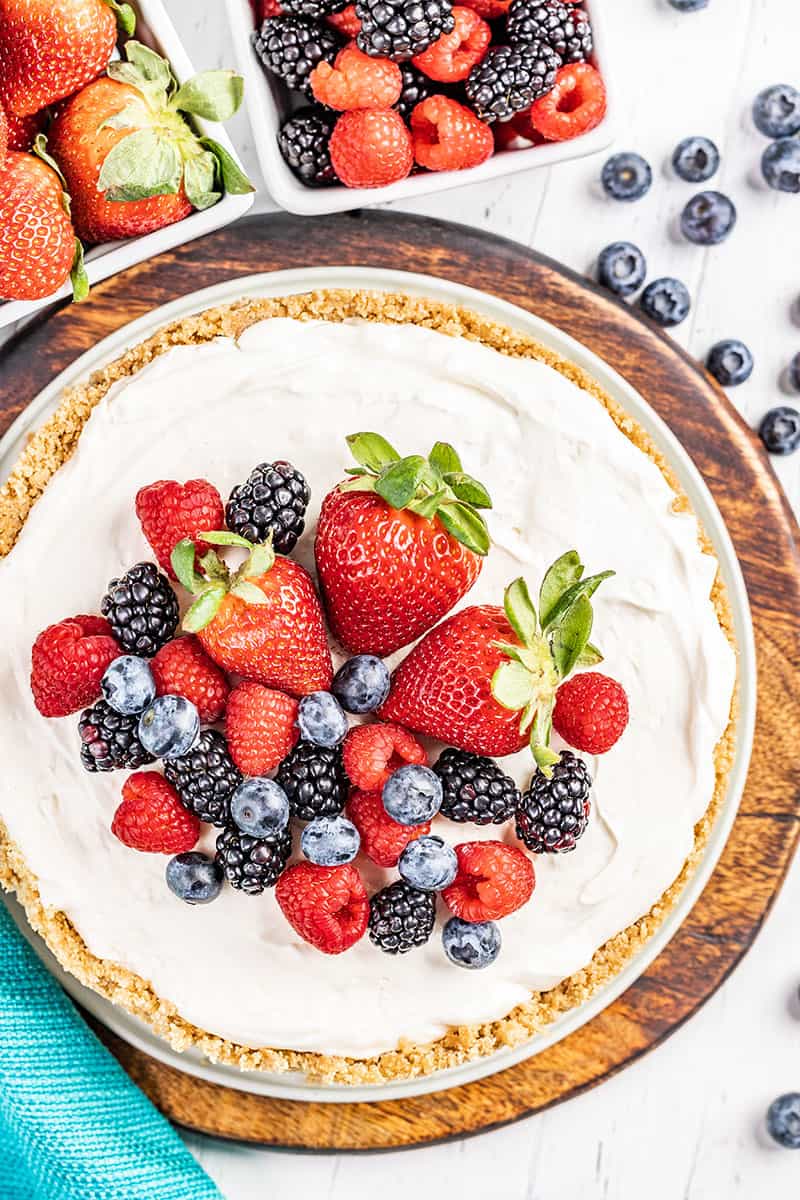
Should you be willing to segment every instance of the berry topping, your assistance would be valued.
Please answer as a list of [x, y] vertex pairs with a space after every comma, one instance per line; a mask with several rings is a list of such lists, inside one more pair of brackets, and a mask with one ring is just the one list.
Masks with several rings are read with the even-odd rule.
[[290, 811], [288, 799], [283, 789], [270, 778], [258, 777], [246, 779], [238, 785], [231, 798], [230, 805], [231, 819], [240, 831], [257, 838], [269, 838], [282, 832], [289, 825]]
[[430, 95], [433, 89], [431, 80], [409, 62], [403, 62], [399, 63], [402, 79], [402, 88], [400, 97], [395, 107], [405, 121], [409, 120], [413, 109]]
[[800, 193], [800, 139], [793, 137], [773, 142], [766, 148], [762, 156], [761, 167], [764, 179], [771, 188], [790, 193]]
[[413, 64], [431, 79], [446, 83], [458, 82], [466, 79], [470, 71], [483, 57], [491, 41], [492, 33], [491, 28], [472, 8], [456, 6], [452, 10], [454, 21], [454, 27], [451, 32], [444, 34], [427, 49], [413, 59]]
[[245, 482], [234, 487], [225, 509], [225, 519], [229, 528], [251, 542], [262, 543], [271, 535], [274, 548], [278, 553], [287, 554], [293, 550], [304, 529], [306, 509], [310, 498], [310, 490], [304, 476], [288, 462], [278, 461], [273, 463], [263, 463], [253, 469]]
[[350, 864], [334, 867], [323, 867], [307, 862], [301, 862], [289, 868], [282, 876], [276, 889], [276, 899], [286, 919], [300, 936], [323, 953], [337, 954], [347, 950], [363, 936], [368, 924], [370, 908], [368, 897], [358, 871]]
[[520, 793], [514, 780], [505, 774], [492, 759], [447, 747], [442, 753], [433, 768], [442, 782], [443, 792], [441, 815], [457, 822], [470, 822], [478, 825], [501, 824], [512, 818], [520, 800]]
[[91, 707], [84, 710], [79, 719], [79, 733], [81, 741], [80, 755], [83, 766], [90, 772], [102, 772], [118, 769], [134, 770], [153, 761], [153, 756], [142, 744], [138, 736], [139, 717], [135, 715], [123, 715], [113, 710], [105, 700], [99, 700]]
[[282, 12], [297, 16], [314, 20], [321, 20], [339, 11], [345, 7], [346, 0], [281, 0], [281, 8]]
[[494, 153], [494, 137], [489, 126], [478, 119], [472, 111], [454, 100], [441, 95], [435, 95], [425, 100], [416, 107], [411, 116], [411, 129], [413, 138], [415, 159], [421, 165], [432, 171], [465, 169], [476, 166], [488, 159]]
[[294, 175], [306, 185], [312, 187], [322, 187], [336, 184], [338, 181], [330, 159], [329, 142], [334, 123], [334, 117], [323, 110], [308, 107], [296, 112], [284, 122], [278, 134], [278, 143], [282, 156]]
[[398, 869], [402, 878], [413, 887], [426, 891], [440, 891], [453, 882], [458, 872], [458, 861], [455, 851], [438, 836], [421, 836], [411, 841], [402, 852], [398, 861]]
[[344, 740], [349, 728], [347, 717], [335, 696], [329, 692], [314, 692], [303, 697], [299, 703], [297, 720], [301, 738], [318, 746], [329, 747], [337, 746]]
[[631, 242], [616, 242], [606, 246], [599, 256], [597, 272], [598, 282], [616, 295], [625, 297], [633, 294], [641, 287], [646, 278], [647, 266], [643, 252]]
[[411, 58], [425, 50], [441, 36], [452, 31], [454, 22], [450, 0], [378, 0], [356, 0], [356, 14], [362, 24], [357, 39], [358, 47], [368, 55], [399, 60]]
[[166, 874], [167, 886], [174, 895], [188, 904], [207, 904], [217, 898], [220, 893], [224, 876], [218, 863], [202, 853], [194, 851], [178, 854], [167, 863]]
[[317, 818], [304, 827], [301, 837], [301, 848], [304, 855], [314, 864], [325, 867], [333, 867], [349, 863], [357, 856], [360, 845], [360, 835], [355, 825], [344, 816]]
[[276, 781], [284, 790], [289, 798], [292, 814], [300, 820], [309, 821], [317, 817], [339, 815], [344, 808], [347, 799], [349, 782], [342, 760], [342, 750], [338, 747], [331, 748], [318, 746], [310, 742], [300, 741], [295, 748], [281, 763], [276, 774]]
[[339, 12], [330, 14], [325, 18], [328, 24], [343, 36], [349, 39], [355, 39], [361, 30], [361, 23], [356, 12], [355, 4], [349, 3]]
[[718, 244], [727, 238], [735, 226], [737, 215], [736, 209], [731, 200], [720, 192], [707, 191], [695, 195], [685, 206], [680, 221], [681, 231], [688, 240], [699, 245], [713, 245]]
[[263, 685], [245, 680], [232, 691], [228, 700], [225, 727], [231, 757], [242, 772], [254, 776], [264, 775], [275, 769], [296, 745], [298, 740], [297, 719], [298, 704], [295, 699]]
[[125, 652], [151, 658], [174, 635], [178, 624], [179, 614], [177, 598], [167, 578], [151, 562], [141, 562], [132, 567], [121, 577], [112, 580], [101, 604], [101, 612], [108, 619], [113, 635]]
[[217, 489], [204, 479], [194, 479], [183, 484], [170, 480], [158, 481], [140, 489], [136, 496], [135, 507], [143, 532], [155, 555], [159, 565], [171, 578], [176, 579], [170, 557], [175, 545], [186, 537], [195, 542], [198, 554], [204, 553], [209, 547], [196, 536], [202, 531], [220, 528], [224, 519], [223, 504]]
[[595, 128], [604, 118], [607, 106], [606, 90], [601, 76], [595, 68], [587, 63], [579, 62], [562, 67], [558, 72], [552, 89], [533, 104], [529, 114], [530, 126], [548, 141], [559, 142], [575, 138]]
[[231, 886], [250, 895], [257, 895], [276, 884], [291, 855], [292, 844], [291, 834], [288, 828], [267, 838], [257, 838], [242, 832], [237, 827], [229, 826], [218, 835], [216, 842], [216, 861]]
[[243, 777], [229, 755], [226, 740], [222, 734], [215, 730], [208, 729], [201, 732], [191, 751], [185, 757], [165, 761], [164, 770], [165, 776], [176, 788], [184, 806], [205, 822], [221, 827], [227, 825], [230, 819], [230, 798]]
[[471, 0], [467, 6], [471, 8], [483, 18], [490, 21], [498, 18], [507, 16], [512, 0]]
[[606, 753], [619, 739], [627, 726], [629, 715], [628, 699], [624, 688], [616, 681], [598, 672], [587, 671], [576, 675], [561, 685], [557, 692], [553, 720], [554, 729], [571, 747], [592, 754]]
[[200, 821], [184, 808], [174, 788], [158, 772], [135, 772], [124, 782], [122, 790], [122, 801], [115, 813], [111, 828], [113, 834], [128, 847], [140, 851], [173, 854], [191, 850], [200, 835]]
[[152, 701], [156, 694], [156, 684], [150, 663], [138, 656], [123, 655], [115, 659], [105, 671], [101, 684], [102, 696], [116, 712], [126, 715], [140, 714]]
[[353, 44], [342, 49], [337, 56], [333, 65], [323, 61], [317, 65], [311, 75], [310, 84], [313, 95], [318, 102], [338, 111], [365, 108], [389, 108], [398, 101], [402, 90], [402, 75], [397, 64], [386, 58], [375, 58], [365, 54]]
[[213, 724], [221, 720], [225, 712], [230, 686], [224, 673], [205, 652], [198, 639], [191, 634], [177, 638], [163, 646], [152, 659], [150, 664], [158, 695], [170, 694], [183, 696], [195, 705], [202, 723]]
[[724, 387], [738, 386], [746, 381], [752, 373], [754, 366], [753, 354], [744, 343], [736, 339], [726, 339], [715, 344], [710, 350], [706, 363], [707, 368], [714, 378]]
[[572, 4], [561, 3], [556, 0], [513, 0], [508, 10], [507, 33], [512, 44], [540, 41], [549, 45], [565, 63], [584, 61], [592, 54], [593, 42], [590, 20], [584, 10]]
[[678, 325], [687, 317], [691, 307], [691, 299], [688, 289], [679, 279], [664, 277], [652, 281], [645, 289], [640, 298], [640, 304], [643, 312], [652, 320], [661, 326], [668, 327]]
[[673, 168], [678, 176], [685, 181], [695, 183], [705, 182], [715, 174], [720, 164], [720, 154], [716, 144], [707, 137], [695, 136], [683, 139], [675, 149], [672, 159]]
[[497, 46], [490, 48], [481, 62], [472, 69], [465, 84], [466, 97], [480, 119], [488, 122], [505, 119], [531, 106], [535, 100], [549, 92], [555, 82], [558, 69], [562, 64], [561, 57], [544, 42], [533, 41], [523, 45], [511, 46]]
[[408, 763], [427, 764], [427, 756], [424, 749], [414, 737], [398, 725], [388, 724], [359, 725], [351, 729], [346, 737], [343, 749], [344, 766], [348, 776], [354, 787], [367, 791], [380, 790], [395, 771]]
[[388, 669], [382, 660], [374, 655], [362, 654], [351, 658], [340, 667], [334, 677], [331, 689], [341, 705], [347, 712], [361, 714], [373, 711], [382, 704], [389, 692], [390, 676]]
[[780, 455], [787, 455], [796, 451], [800, 445], [800, 412], [789, 406], [779, 406], [767, 412], [759, 427], [759, 435], [769, 453]]
[[769, 87], [760, 92], [753, 103], [752, 113], [754, 122], [759, 132], [771, 139], [778, 139], [791, 136], [800, 132], [800, 90], [788, 84], [777, 84]]
[[358, 829], [361, 840], [361, 848], [368, 858], [379, 866], [388, 867], [396, 865], [403, 850], [413, 839], [430, 833], [429, 822], [414, 826], [400, 824], [391, 818], [384, 808], [380, 791], [356, 791], [352, 793], [347, 805], [346, 814]]
[[410, 172], [413, 165], [413, 153], [411, 137], [400, 115], [392, 109], [386, 110], [372, 108], [345, 112], [337, 122], [330, 140], [331, 161], [338, 177], [345, 186], [363, 188], [385, 186], [405, 178]]
[[387, 812], [391, 818], [401, 824], [415, 826], [427, 823], [436, 815], [441, 807], [443, 791], [440, 779], [429, 767], [415, 764], [411, 764], [398, 768], [384, 784], [382, 791], [382, 801]]
[[458, 864], [458, 872], [454, 881], [443, 892], [443, 898], [453, 914], [467, 921], [497, 920], [506, 916], [523, 906], [531, 897], [535, 884], [533, 864], [523, 851], [498, 841], [462, 843], [455, 847]]
[[317, 63], [323, 61], [332, 62], [339, 48], [339, 40], [333, 30], [321, 23], [303, 20], [293, 16], [278, 16], [263, 23], [260, 29], [252, 35], [253, 48], [264, 68], [282, 79], [288, 88], [310, 94], [310, 75]]
[[587, 825], [590, 807], [591, 778], [584, 762], [570, 751], [563, 751], [548, 780], [541, 770], [537, 770], [517, 812], [516, 831], [518, 836], [530, 850], [536, 853], [560, 853], [573, 850], [577, 841], [584, 833]]
[[604, 190], [608, 196], [615, 200], [629, 202], [641, 199], [650, 189], [652, 182], [652, 170], [648, 162], [639, 154], [632, 152], [620, 152], [610, 157], [604, 165], [601, 174], [601, 182]]
[[795, 1092], [782, 1095], [772, 1102], [767, 1112], [766, 1121], [767, 1129], [771, 1137], [782, 1147], [790, 1149], [800, 1149], [800, 1093]]
[[374, 895], [370, 903], [369, 922], [369, 939], [383, 951], [392, 954], [402, 954], [426, 943], [432, 934], [435, 922], [435, 898], [433, 893], [416, 888], [403, 879], [389, 885]]
[[157, 697], [144, 711], [139, 719], [138, 732], [140, 740], [147, 751], [158, 758], [169, 760], [178, 758], [188, 753], [196, 742], [200, 727], [200, 720], [196, 706], [190, 701], [181, 696], [167, 694]]
[[445, 953], [450, 961], [459, 966], [469, 969], [482, 969], [494, 962], [501, 949], [501, 933], [499, 928], [493, 921], [468, 922], [452, 916], [445, 924], [442, 931], [442, 942]]
[[100, 617], [80, 615], [48, 627], [38, 635], [32, 647], [30, 685], [36, 707], [44, 717], [66, 716], [92, 703], [101, 693], [101, 682], [108, 667], [121, 653], [108, 622]]

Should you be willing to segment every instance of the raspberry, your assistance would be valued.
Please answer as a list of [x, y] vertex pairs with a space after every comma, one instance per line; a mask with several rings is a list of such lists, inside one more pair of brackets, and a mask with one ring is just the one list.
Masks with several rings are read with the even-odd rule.
[[493, 20], [507, 15], [512, 0], [470, 0], [465, 6], [470, 8], [485, 20]]
[[266, 20], [282, 14], [283, 10], [278, 0], [255, 0], [254, 6], [256, 23], [259, 27]]
[[348, 949], [363, 936], [368, 924], [370, 907], [366, 891], [358, 871], [350, 864], [337, 867], [323, 867], [302, 861], [286, 870], [278, 881], [275, 891], [277, 901], [288, 922], [303, 939], [324, 953], [337, 954]]
[[133, 773], [125, 782], [122, 789], [123, 798], [115, 813], [111, 828], [113, 834], [128, 847], [141, 851], [174, 854], [192, 850], [200, 836], [200, 821], [184, 808], [175, 789], [159, 772], [143, 772]]
[[356, 38], [361, 29], [361, 22], [356, 13], [355, 4], [349, 4], [340, 12], [328, 15], [326, 20], [329, 25], [345, 37], [352, 39]]
[[483, 57], [490, 43], [492, 34], [490, 26], [471, 8], [456, 6], [452, 10], [455, 23], [454, 29], [449, 33], [444, 34], [426, 50], [412, 59], [413, 63], [429, 77], [439, 82], [455, 82], [465, 80], [470, 71]]
[[166, 643], [151, 660], [150, 666], [156, 685], [158, 695], [170, 694], [183, 696], [196, 706], [202, 723], [213, 724], [219, 721], [224, 714], [230, 689], [226, 675], [206, 653], [198, 639], [191, 634]]
[[555, 83], [550, 92], [534, 102], [529, 113], [530, 125], [549, 141], [559, 142], [574, 138], [595, 128], [602, 120], [606, 112], [606, 89], [599, 72], [588, 63], [575, 63], [562, 67], [557, 73]]
[[36, 707], [44, 717], [66, 716], [87, 706], [100, 696], [102, 678], [109, 664], [123, 653], [113, 637], [110, 623], [101, 617], [79, 615], [48, 627], [38, 635], [32, 648], [30, 685]]
[[[140, 521], [144, 535], [152, 548], [159, 564], [172, 579], [176, 579], [170, 560], [171, 553], [177, 542], [187, 537], [196, 538], [197, 532], [222, 529], [224, 525], [224, 509], [220, 495], [213, 485], [202, 479], [194, 479], [182, 485], [174, 481], [164, 480], [155, 482], [139, 490], [135, 500], [136, 513]], [[196, 541], [197, 551], [201, 555], [209, 548], [207, 543]]]
[[298, 705], [296, 700], [280, 692], [254, 682], [244, 681], [235, 688], [228, 698], [226, 721], [226, 732], [230, 754], [236, 764], [246, 775], [257, 776], [264, 775], [276, 768], [295, 746], [299, 736], [296, 724]]
[[389, 107], [396, 103], [402, 91], [402, 75], [397, 64], [388, 59], [373, 58], [361, 52], [354, 44], [342, 49], [337, 56], [333, 66], [324, 61], [317, 64], [310, 76], [310, 86], [316, 100], [336, 110], [343, 111], [356, 109]]
[[343, 754], [345, 770], [354, 787], [368, 791], [381, 789], [392, 773], [400, 767], [409, 763], [427, 765], [427, 757], [424, 749], [416, 739], [400, 726], [391, 724], [357, 725], [349, 731], [343, 745]]
[[442, 892], [445, 902], [454, 914], [464, 920], [472, 922], [499, 919], [517, 910], [530, 899], [535, 885], [534, 865], [522, 850], [495, 840], [458, 844], [455, 849], [459, 864], [459, 871], [453, 883]]
[[376, 864], [383, 867], [395, 866], [402, 852], [410, 841], [430, 833], [430, 822], [412, 826], [401, 825], [391, 818], [384, 808], [380, 791], [356, 791], [352, 793], [346, 809], [346, 814], [358, 830], [361, 838], [361, 850]]
[[421, 165], [433, 171], [456, 170], [477, 166], [488, 159], [494, 153], [494, 137], [488, 125], [481, 121], [468, 108], [445, 96], [436, 95], [425, 100], [413, 110], [411, 121], [415, 160]]
[[587, 672], [576, 675], [558, 688], [552, 726], [563, 740], [576, 749], [592, 754], [605, 753], [617, 742], [627, 726], [629, 715], [628, 699], [624, 688], [616, 681], [598, 672]]
[[393, 110], [362, 109], [344, 113], [338, 120], [331, 137], [330, 148], [331, 161], [338, 177], [346, 186], [366, 188], [384, 186], [402, 179], [409, 175], [414, 162], [411, 136], [399, 114]]

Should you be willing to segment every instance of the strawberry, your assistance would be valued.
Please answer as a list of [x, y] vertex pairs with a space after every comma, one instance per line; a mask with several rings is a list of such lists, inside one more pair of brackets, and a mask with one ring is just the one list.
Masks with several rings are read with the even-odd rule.
[[397, 725], [385, 724], [365, 724], [355, 726], [348, 732], [343, 745], [343, 764], [348, 777], [355, 787], [368, 791], [380, 790], [393, 772], [400, 767], [411, 763], [427, 765], [427, 756], [425, 750], [413, 736]]
[[227, 531], [201, 532], [202, 539], [215, 545], [242, 547], [250, 551], [247, 559], [233, 575], [212, 550], [203, 557], [203, 574], [195, 570], [195, 543], [187, 538], [178, 543], [172, 554], [172, 565], [180, 582], [197, 597], [183, 620], [183, 629], [197, 634], [208, 655], [227, 671], [237, 673], [266, 686], [300, 696], [314, 691], [329, 690], [333, 674], [321, 607], [310, 575], [294, 560], [276, 555], [269, 542], [257, 546], [238, 535]]
[[112, 822], [112, 833], [129, 848], [147, 852], [175, 854], [191, 850], [196, 844], [200, 834], [200, 820], [182, 805], [177, 790], [159, 773], [154, 771], [133, 773], [125, 782], [122, 789], [123, 800], [117, 809]]
[[195, 636], [187, 635], [173, 639], [161, 647], [150, 661], [150, 665], [158, 695], [179, 695], [191, 701], [197, 707], [201, 723], [213, 724], [219, 721], [225, 712], [230, 686], [224, 672], [209, 658]]
[[301, 862], [285, 870], [277, 882], [275, 890], [276, 899], [286, 919], [302, 938], [324, 953], [337, 954], [347, 950], [362, 937], [367, 927], [369, 915], [369, 901], [359, 873], [351, 864], [335, 867], [321, 867], [308, 862]]
[[0, 168], [5, 160], [9, 146], [9, 132], [8, 123], [5, 110], [0, 103]]
[[484, 486], [464, 473], [456, 451], [445, 443], [436, 443], [428, 459], [416, 455], [401, 459], [392, 446], [377, 433], [358, 433], [346, 439], [359, 465], [347, 472], [354, 477], [331, 491], [323, 502], [315, 543], [317, 569], [332, 632], [350, 653], [369, 652], [383, 657], [416, 639], [443, 617], [474, 583], [489, 547], [488, 530], [477, 509], [492, 506]]
[[455, 879], [442, 893], [443, 899], [453, 913], [462, 919], [471, 922], [501, 919], [523, 906], [531, 897], [535, 884], [535, 876], [532, 862], [522, 850], [497, 841], [480, 841], [456, 845], [455, 850], [458, 861], [458, 872]]
[[360, 848], [371, 861], [382, 867], [391, 867], [396, 865], [402, 852], [411, 841], [430, 833], [430, 822], [412, 826], [402, 825], [389, 816], [384, 806], [380, 791], [355, 790], [348, 801], [346, 814], [358, 830], [361, 839]]
[[109, 664], [123, 653], [112, 636], [111, 626], [104, 618], [86, 615], [80, 615], [49, 626], [37, 636], [32, 648], [30, 685], [38, 712], [47, 717], [66, 716], [91, 704], [99, 697], [101, 680]]
[[32, 155], [10, 151], [0, 169], [0, 298], [27, 300], [43, 298], [58, 290], [72, 272], [76, 299], [83, 296], [82, 250], [76, 238], [59, 177], [49, 164]]
[[158, 563], [172, 579], [176, 578], [171, 563], [170, 556], [176, 544], [184, 538], [193, 538], [199, 556], [208, 550], [209, 546], [196, 538], [199, 530], [220, 528], [224, 523], [224, 506], [218, 491], [213, 485], [202, 479], [194, 479], [183, 484], [170, 480], [160, 480], [140, 489], [136, 496], [135, 507], [145, 537], [155, 553]]
[[568, 745], [590, 754], [601, 754], [611, 749], [625, 730], [629, 717], [628, 699], [622, 684], [600, 673], [588, 671], [578, 674], [566, 682], [558, 689], [552, 723], [556, 731]]
[[297, 722], [298, 705], [296, 700], [283, 693], [254, 682], [245, 680], [230, 694], [226, 717], [226, 735], [231, 756], [241, 771], [250, 776], [263, 776], [276, 768], [295, 746], [299, 737]]
[[7, 111], [6, 116], [8, 144], [7, 149], [24, 152], [30, 151], [38, 134], [45, 125], [47, 118], [47, 112], [40, 112], [29, 116], [21, 117]]

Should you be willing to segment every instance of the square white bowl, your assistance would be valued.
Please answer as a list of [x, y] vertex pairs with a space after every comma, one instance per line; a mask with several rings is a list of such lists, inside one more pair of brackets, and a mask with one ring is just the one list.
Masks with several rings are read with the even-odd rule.
[[603, 77], [609, 95], [606, 116], [595, 129], [569, 141], [524, 149], [498, 152], [480, 166], [460, 171], [419, 173], [387, 187], [368, 189], [347, 188], [342, 185], [322, 188], [309, 188], [293, 175], [278, 149], [277, 134], [286, 112], [285, 89], [279, 81], [265, 72], [251, 44], [254, 22], [250, 0], [225, 0], [232, 34], [237, 67], [245, 79], [245, 97], [260, 165], [270, 195], [282, 208], [297, 215], [316, 215], [353, 209], [367, 205], [438, 192], [584, 156], [608, 148], [614, 137], [613, 124], [616, 108], [607, 40], [607, 25], [602, 3], [597, 0], [584, 0], [592, 23], [595, 47], [594, 60]]
[[[203, 211], [195, 211], [182, 220], [143, 236], [91, 247], [86, 253], [86, 270], [91, 284], [95, 283], [132, 265], [205, 234], [235, 220], [251, 207], [256, 193], [236, 195], [225, 193], [215, 205]], [[168, 59], [179, 84], [192, 77], [195, 71], [161, 0], [132, 0], [137, 19], [134, 37], [144, 42]], [[68, 280], [58, 291], [47, 297], [33, 301], [0, 301], [0, 328], [28, 316], [55, 301], [71, 295], [71, 286]], [[230, 140], [221, 125], [192, 117], [192, 123], [202, 135], [212, 137], [230, 153], [241, 167], [241, 163]]]

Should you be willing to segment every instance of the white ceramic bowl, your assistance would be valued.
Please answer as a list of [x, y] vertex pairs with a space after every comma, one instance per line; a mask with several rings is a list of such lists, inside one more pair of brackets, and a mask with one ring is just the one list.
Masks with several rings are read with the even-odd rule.
[[[235, 220], [251, 207], [255, 194], [230, 195], [226, 193], [217, 204], [204, 211], [195, 211], [183, 220], [143, 236], [92, 247], [86, 254], [86, 268], [90, 283], [95, 283], [130, 266], [198, 237]], [[137, 18], [135, 37], [149, 45], [169, 60], [178, 82], [182, 83], [196, 73], [161, 0], [132, 0]], [[55, 301], [71, 295], [71, 286], [68, 280], [55, 294], [35, 301], [0, 301], [0, 328], [28, 316]], [[193, 117], [192, 121], [200, 133], [214, 138], [242, 165], [230, 140], [221, 125]]]
[[616, 110], [614, 82], [607, 41], [607, 22], [602, 1], [584, 0], [593, 25], [596, 63], [603, 76], [608, 94], [608, 109], [603, 121], [592, 131], [569, 141], [524, 149], [498, 152], [480, 166], [466, 170], [447, 172], [423, 172], [386, 187], [370, 189], [338, 187], [308, 188], [294, 176], [284, 161], [277, 144], [277, 134], [286, 113], [286, 93], [283, 85], [265, 72], [251, 44], [254, 22], [250, 0], [225, 0], [232, 33], [237, 65], [246, 82], [245, 97], [260, 165], [270, 196], [283, 208], [298, 215], [315, 215], [353, 209], [367, 205], [443, 191], [460, 185], [479, 182], [595, 153], [608, 147], [614, 136], [613, 123]]

